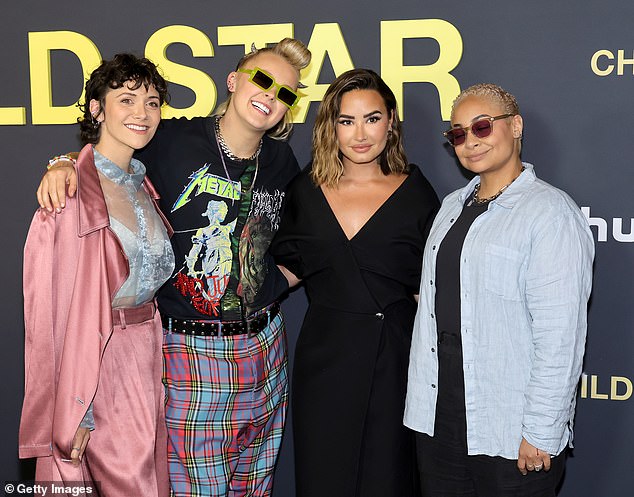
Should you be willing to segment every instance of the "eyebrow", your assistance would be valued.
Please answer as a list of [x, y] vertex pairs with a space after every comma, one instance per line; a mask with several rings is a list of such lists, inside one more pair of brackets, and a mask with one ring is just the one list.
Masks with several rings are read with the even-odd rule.
[[[379, 110], [375, 110], [371, 112], [364, 115], [363, 114], [363, 118], [367, 118], [377, 114], [382, 115], [382, 112]], [[343, 114], [340, 114], [339, 117], [340, 118], [355, 119], [355, 116]]]
[[[116, 96], [138, 96], [138, 94], [133, 91], [127, 91], [119, 94]], [[159, 96], [153, 95], [151, 95], [147, 98], [155, 99], [159, 99]]]

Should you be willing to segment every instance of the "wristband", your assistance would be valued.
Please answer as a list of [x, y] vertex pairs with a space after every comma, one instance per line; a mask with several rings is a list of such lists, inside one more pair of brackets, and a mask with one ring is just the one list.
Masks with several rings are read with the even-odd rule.
[[48, 161], [47, 170], [49, 170], [57, 164], [58, 162], [63, 161], [69, 161], [75, 164], [76, 160], [72, 158], [72, 157], [68, 155], [62, 154], [63, 155], [56, 156], [51, 159]]

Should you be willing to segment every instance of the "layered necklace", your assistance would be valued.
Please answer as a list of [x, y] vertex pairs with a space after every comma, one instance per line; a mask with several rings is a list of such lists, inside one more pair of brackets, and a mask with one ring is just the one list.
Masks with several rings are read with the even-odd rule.
[[505, 185], [496, 193], [490, 197], [482, 198], [479, 197], [479, 192], [481, 184], [480, 182], [475, 186], [472, 201], [467, 205], [471, 205], [472, 203], [479, 204], [484, 204], [492, 201], [498, 198], [521, 174], [525, 169], [523, 165], [520, 172], [512, 181]]
[[216, 139], [220, 148], [229, 159], [235, 161], [249, 161], [257, 158], [261, 150], [263, 141], [261, 138], [257, 149], [253, 155], [247, 158], [242, 158], [237, 156], [230, 150], [223, 137], [221, 132], [220, 125], [220, 121], [221, 117], [217, 116], [214, 120], [214, 127]]
[[214, 120], [214, 133], [225, 175], [230, 184], [235, 184], [228, 171], [225, 161], [225, 154], [230, 160], [237, 161], [250, 161], [255, 160], [255, 170], [253, 178], [247, 191], [251, 191], [255, 184], [259, 169], [259, 156], [262, 146], [263, 141], [261, 138], [258, 147], [254, 154], [250, 157], [246, 158], [241, 158], [232, 153], [223, 138], [220, 127], [220, 121], [221, 117], [217, 116]]

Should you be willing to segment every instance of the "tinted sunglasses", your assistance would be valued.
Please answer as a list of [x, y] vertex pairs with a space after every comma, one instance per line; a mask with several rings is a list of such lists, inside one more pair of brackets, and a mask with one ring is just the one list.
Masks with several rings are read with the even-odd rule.
[[267, 91], [274, 87], [276, 87], [275, 98], [290, 109], [292, 109], [297, 103], [300, 97], [297, 93], [288, 86], [278, 84], [272, 76], [263, 70], [257, 67], [250, 69], [238, 69], [237, 72], [249, 74], [249, 81], [263, 90]]
[[497, 120], [513, 116], [516, 114], [507, 113], [498, 116], [479, 119], [466, 127], [458, 127], [452, 128], [447, 131], [443, 132], [443, 134], [451, 145], [455, 147], [464, 143], [469, 129], [477, 138], [484, 138], [490, 135], [493, 129], [493, 122]]

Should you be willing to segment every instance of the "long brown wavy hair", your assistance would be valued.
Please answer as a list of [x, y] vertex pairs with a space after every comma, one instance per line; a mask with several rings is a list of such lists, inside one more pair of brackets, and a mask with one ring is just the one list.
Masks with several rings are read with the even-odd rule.
[[403, 148], [401, 124], [399, 119], [396, 99], [392, 91], [377, 73], [368, 69], [354, 69], [343, 73], [333, 81], [327, 90], [319, 107], [313, 132], [311, 178], [316, 185], [335, 186], [343, 174], [344, 170], [341, 153], [336, 136], [336, 124], [340, 114], [342, 96], [346, 93], [353, 90], [374, 90], [381, 95], [389, 116], [392, 117], [391, 131], [388, 135], [386, 147], [380, 155], [378, 160], [381, 170], [385, 175], [403, 173], [409, 171], [408, 161]]

